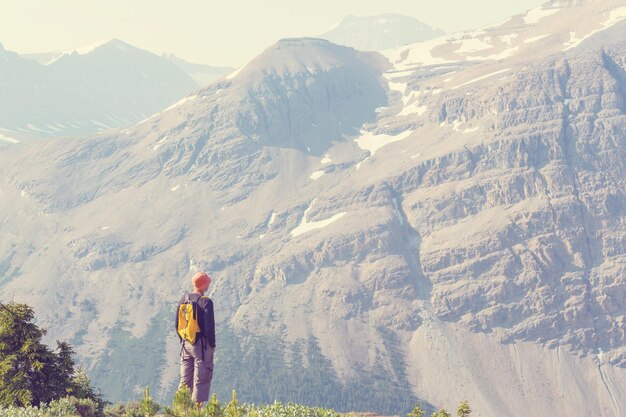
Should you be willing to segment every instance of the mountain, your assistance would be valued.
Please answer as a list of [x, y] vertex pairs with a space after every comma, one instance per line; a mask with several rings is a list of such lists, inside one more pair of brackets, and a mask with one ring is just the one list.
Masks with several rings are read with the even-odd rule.
[[21, 133], [39, 137], [76, 135], [101, 131], [112, 127], [129, 126], [168, 106], [198, 87], [192, 79], [176, 66], [167, 60], [118, 40], [112, 40], [70, 52], [45, 56], [48, 62], [44, 65], [32, 58], [28, 59], [0, 47], [0, 131], [17, 134]]
[[494, 61], [506, 60], [508, 62], [538, 60], [554, 54], [565, 53], [576, 48], [580, 45], [602, 47], [622, 34], [624, 18], [626, 14], [626, 10], [619, 2], [600, 0], [583, 0], [561, 1], [554, 0], [534, 9], [512, 17], [501, 23], [474, 30], [444, 36], [385, 52], [386, 56], [393, 61], [397, 70], [408, 70], [412, 68], [463, 62]]
[[223, 399], [235, 387], [243, 400], [255, 403], [279, 400], [397, 414], [407, 412], [417, 400], [448, 409], [467, 398], [478, 416], [621, 416], [626, 408], [626, 41], [626, 8], [618, 1], [550, 2], [492, 27], [451, 35], [379, 53], [358, 51], [319, 39], [284, 39], [241, 69], [132, 127], [75, 139], [53, 139], [35, 146], [19, 143], [0, 154], [0, 298], [32, 303], [51, 337], [71, 340], [90, 375], [111, 401], [140, 395], [142, 386], [158, 387], [160, 397], [170, 397], [177, 381], [179, 344], [172, 327], [174, 305], [196, 270], [207, 270], [214, 279], [210, 293], [216, 305], [217, 343], [214, 388]]
[[184, 71], [191, 77], [201, 86], [205, 86], [216, 80], [233, 72], [236, 68], [228, 67], [219, 67], [207, 65], [191, 63], [184, 60], [178, 57], [174, 54], [170, 53], [163, 56], [176, 65]]
[[371, 51], [388, 49], [416, 42], [428, 40], [446, 34], [443, 30], [429, 26], [415, 18], [396, 14], [384, 14], [373, 16], [359, 17], [351, 15], [346, 16], [338, 25], [318, 37], [338, 44], [350, 46], [362, 51]]

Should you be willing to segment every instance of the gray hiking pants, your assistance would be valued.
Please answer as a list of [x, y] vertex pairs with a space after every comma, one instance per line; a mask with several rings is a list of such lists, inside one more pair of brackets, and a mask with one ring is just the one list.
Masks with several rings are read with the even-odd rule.
[[182, 348], [180, 369], [181, 375], [179, 389], [185, 384], [190, 390], [192, 395], [192, 399], [197, 402], [206, 402], [209, 398], [209, 394], [213, 371], [213, 360], [215, 348], [208, 346], [205, 347], [204, 356], [204, 361], [202, 357], [202, 348], [199, 340], [194, 346], [185, 341]]

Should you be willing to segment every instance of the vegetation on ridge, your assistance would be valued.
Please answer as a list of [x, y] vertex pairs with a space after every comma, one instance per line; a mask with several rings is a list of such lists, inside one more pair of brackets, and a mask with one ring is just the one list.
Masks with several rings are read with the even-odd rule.
[[[65, 342], [58, 342], [55, 352], [41, 342], [46, 332], [33, 324], [34, 312], [28, 305], [14, 303], [0, 304], [0, 417], [223, 417], [340, 417], [348, 415], [358, 417], [358, 413], [340, 413], [329, 408], [306, 406], [290, 402], [261, 405], [240, 403], [234, 389], [229, 403], [221, 404], [215, 393], [205, 406], [199, 407], [192, 399], [188, 388], [184, 387], [175, 393], [171, 407], [164, 407], [152, 399], [147, 387], [142, 401], [117, 404], [113, 405], [104, 401], [101, 394], [95, 390], [85, 373], [75, 368], [72, 346]], [[458, 406], [457, 417], [469, 417], [472, 410], [465, 400]], [[416, 406], [406, 417], [423, 417], [427, 414], [420, 406]], [[433, 413], [430, 417], [451, 417], [448, 413], [443, 409]]]

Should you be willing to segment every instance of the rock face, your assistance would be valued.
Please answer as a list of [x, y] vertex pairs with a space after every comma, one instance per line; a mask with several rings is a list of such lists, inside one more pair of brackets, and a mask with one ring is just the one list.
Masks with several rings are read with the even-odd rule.
[[428, 40], [446, 34], [443, 30], [432, 27], [414, 18], [396, 14], [383, 14], [375, 16], [359, 17], [350, 15], [345, 17], [336, 27], [320, 35], [320, 38], [327, 39], [334, 43], [353, 47], [359, 50], [368, 51], [383, 50]]
[[36, 137], [65, 136], [93, 133], [115, 127], [132, 125], [171, 104], [197, 88], [198, 84], [174, 64], [165, 59], [115, 39], [101, 44], [71, 52], [53, 55], [44, 64], [0, 48], [0, 131], [16, 134], [26, 134]]
[[[459, 50], [458, 39], [476, 38], [500, 48], [500, 41], [472, 32], [436, 41], [440, 51], [454, 46], [457, 57], [434, 54], [435, 47], [417, 44], [381, 55], [360, 52], [317, 39], [281, 40], [235, 74], [201, 90], [136, 126], [70, 141], [54, 140], [35, 146], [15, 146], [0, 153], [0, 290], [3, 298], [33, 303], [51, 337], [71, 339], [93, 378], [112, 400], [133, 397], [133, 387], [157, 386], [165, 399], [176, 386], [178, 345], [172, 329], [173, 306], [195, 270], [206, 270], [215, 278], [209, 295], [215, 300], [218, 333], [214, 389], [223, 397], [234, 387], [246, 402], [289, 400], [346, 410], [365, 409], [394, 414], [406, 413], [418, 399], [430, 407], [451, 409], [467, 398], [477, 415], [622, 416], [626, 407], [625, 279], [626, 275], [626, 113], [626, 48], [622, 8], [587, 2], [560, 8], [540, 8], [525, 15], [529, 22], [514, 33], [519, 50], [506, 59]], [[576, 28], [575, 37], [586, 40], [569, 49], [570, 35], [539, 39], [548, 19], [572, 21], [583, 12], [587, 17], [584, 28]], [[417, 63], [425, 53], [448, 62]], [[524, 50], [524, 38], [538, 43]]]

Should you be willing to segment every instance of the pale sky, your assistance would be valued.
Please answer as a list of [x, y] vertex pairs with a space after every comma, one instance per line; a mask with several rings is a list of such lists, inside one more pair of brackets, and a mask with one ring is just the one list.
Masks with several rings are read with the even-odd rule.
[[315, 36], [331, 28], [347, 14], [365, 16], [386, 13], [397, 13], [415, 17], [428, 24], [452, 32], [476, 28], [501, 21], [510, 16], [542, 4], [545, 0], [274, 0], [233, 0], [227, 1], [205, 0], [0, 0], [0, 41], [6, 49], [22, 53], [69, 50], [98, 42], [105, 39], [116, 38], [155, 53], [172, 52], [182, 58], [192, 62], [214, 65], [240, 66], [282, 37]]

